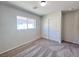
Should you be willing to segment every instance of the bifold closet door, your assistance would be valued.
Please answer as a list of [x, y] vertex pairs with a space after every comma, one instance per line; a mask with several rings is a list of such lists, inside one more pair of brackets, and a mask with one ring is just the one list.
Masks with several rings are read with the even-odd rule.
[[43, 17], [42, 23], [41, 27], [42, 25], [42, 35], [43, 37], [53, 41], [57, 41], [57, 42], [61, 43], [61, 12], [56, 12], [54, 13], [53, 13]]
[[48, 24], [48, 28], [49, 32], [48, 30], [49, 39], [55, 41], [59, 43], [61, 43], [61, 13], [54, 13], [49, 17], [48, 21], [49, 19]]

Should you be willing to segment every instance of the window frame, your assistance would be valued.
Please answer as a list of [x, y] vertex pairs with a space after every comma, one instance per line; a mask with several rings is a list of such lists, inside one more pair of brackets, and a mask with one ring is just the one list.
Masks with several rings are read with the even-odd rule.
[[[32, 29], [36, 29], [36, 19], [32, 18], [29, 18], [21, 16], [17, 16], [16, 19], [17, 17], [17, 30], [23, 30]], [[25, 21], [26, 27], [27, 28], [19, 28], [19, 26], [23, 26], [23, 23], [21, 24], [19, 24], [20, 21], [23, 22], [24, 19], [26, 22]], [[30, 23], [32, 19], [33, 22], [31, 24], [35, 27], [32, 28], [28, 27], [29, 21]], [[20, 19], [21, 20], [19, 20], [19, 19]]]

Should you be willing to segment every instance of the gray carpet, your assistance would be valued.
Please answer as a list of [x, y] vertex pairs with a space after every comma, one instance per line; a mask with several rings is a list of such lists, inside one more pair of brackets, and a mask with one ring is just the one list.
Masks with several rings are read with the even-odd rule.
[[33, 45], [32, 43], [32, 46], [19, 53], [13, 56], [16, 57], [79, 57], [79, 46], [77, 45], [65, 43], [59, 44], [55, 42], [49, 40], [43, 39], [41, 39], [39, 40], [33, 43], [36, 43]]

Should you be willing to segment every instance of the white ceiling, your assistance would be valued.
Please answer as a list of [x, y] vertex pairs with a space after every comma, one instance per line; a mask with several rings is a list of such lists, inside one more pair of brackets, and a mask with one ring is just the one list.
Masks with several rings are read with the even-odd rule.
[[[79, 1], [48, 1], [46, 6], [42, 7], [40, 6], [40, 2], [38, 1], [10, 1], [8, 2], [14, 5], [18, 6], [26, 10], [41, 16], [44, 15], [45, 15], [52, 12], [57, 11], [61, 11], [59, 10], [64, 11], [70, 11], [79, 9]], [[34, 9], [35, 6], [36, 9]]]

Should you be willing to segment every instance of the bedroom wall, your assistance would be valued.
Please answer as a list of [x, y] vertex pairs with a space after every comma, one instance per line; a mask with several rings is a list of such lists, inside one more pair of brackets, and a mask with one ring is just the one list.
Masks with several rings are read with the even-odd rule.
[[[32, 14], [28, 12], [23, 11], [19, 9], [13, 8], [15, 7], [6, 6], [2, 4], [0, 4], [0, 53], [6, 51], [15, 47], [19, 45], [27, 42], [33, 40], [40, 38], [40, 16], [38, 16], [34, 14]], [[25, 30], [19, 31], [18, 32], [16, 25], [17, 27], [17, 20], [16, 16], [20, 16], [32, 18], [36, 19], [36, 29]]]

